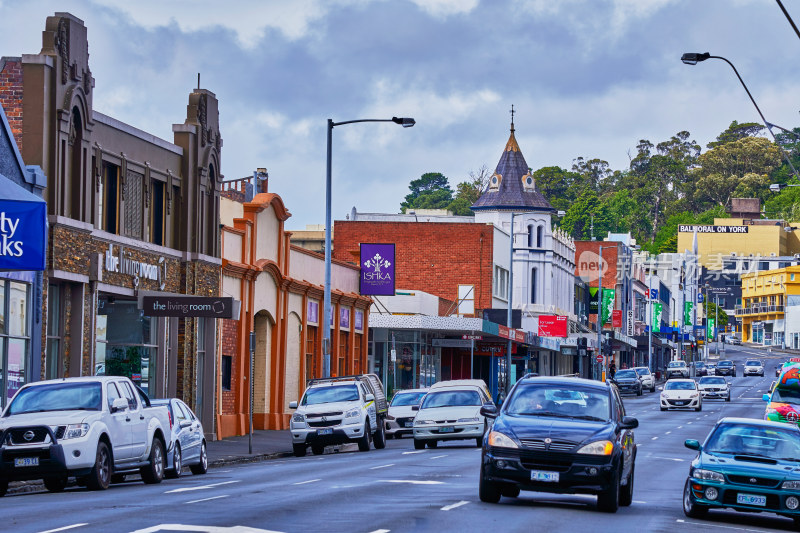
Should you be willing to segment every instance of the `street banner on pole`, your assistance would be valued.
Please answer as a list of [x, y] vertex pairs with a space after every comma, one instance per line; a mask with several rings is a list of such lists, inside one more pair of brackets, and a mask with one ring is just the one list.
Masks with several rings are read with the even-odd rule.
[[601, 326], [606, 324], [611, 317], [615, 301], [615, 289], [603, 289], [602, 297], [602, 301]]
[[715, 325], [716, 320], [715, 317], [708, 317], [707, 320], [707, 338], [710, 340], [714, 340], [715, 336]]
[[693, 302], [685, 302], [684, 317], [684, 325], [692, 325]]
[[660, 302], [656, 302], [652, 304], [652, 318], [651, 327], [652, 331], [656, 333], [660, 332], [660, 325], [663, 307], [663, 304]]
[[621, 328], [622, 326], [622, 310], [613, 310], [612, 313], [612, 327], [617, 328]]
[[388, 244], [361, 243], [360, 248], [360, 295], [382, 295], [395, 296], [395, 244]]

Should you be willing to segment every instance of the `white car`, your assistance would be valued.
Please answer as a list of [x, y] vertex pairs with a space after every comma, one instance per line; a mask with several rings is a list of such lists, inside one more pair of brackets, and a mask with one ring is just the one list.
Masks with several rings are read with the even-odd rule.
[[413, 434], [413, 423], [416, 413], [411, 407], [418, 406], [429, 389], [409, 389], [399, 391], [395, 393], [388, 407], [388, 414], [385, 421], [385, 431], [387, 439], [395, 437], [400, 438], [402, 435]]
[[708, 376], [712, 376], [716, 375], [716, 364], [714, 363], [708, 363], [706, 366], [708, 372]]
[[702, 395], [696, 382], [690, 379], [672, 379], [667, 382], [662, 389], [660, 397], [660, 406], [662, 412], [674, 408], [689, 409], [693, 409], [696, 411], [702, 411]]
[[492, 402], [486, 394], [473, 388], [446, 388], [438, 390], [430, 390], [424, 397], [420, 406], [415, 406], [417, 413], [413, 426], [414, 442], [415, 449], [423, 449], [426, 444], [431, 448], [435, 448], [439, 441], [452, 440], [474, 439], [478, 447], [482, 446], [483, 436], [488, 427], [488, 422], [480, 412], [482, 405]]
[[668, 380], [674, 378], [680, 378], [689, 379], [689, 369], [685, 361], [681, 360], [670, 361], [666, 370], [666, 379]]
[[764, 367], [762, 362], [758, 360], [747, 360], [744, 365], [743, 373], [743, 377], [752, 376], [757, 376], [764, 377]]
[[634, 369], [637, 373], [641, 379], [643, 388], [648, 389], [651, 393], [655, 392], [656, 384], [655, 377], [650, 371], [648, 367], [635, 367]]
[[718, 376], [706, 376], [699, 379], [698, 386], [701, 392], [703, 399], [723, 399], [728, 403], [731, 399], [731, 391], [729, 382], [724, 377]]

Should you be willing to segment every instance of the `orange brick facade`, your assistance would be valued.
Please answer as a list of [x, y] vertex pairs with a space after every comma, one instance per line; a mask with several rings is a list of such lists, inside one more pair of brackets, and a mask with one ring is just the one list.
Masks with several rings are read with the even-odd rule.
[[476, 314], [480, 314], [481, 309], [492, 307], [493, 253], [493, 226], [471, 223], [388, 222], [356, 221], [336, 221], [334, 225], [333, 258], [358, 263], [359, 243], [394, 243], [396, 247], [396, 288], [420, 290], [450, 301], [458, 301], [458, 285], [474, 285]]
[[12, 58], [4, 57], [0, 59], [0, 103], [4, 109], [19, 149], [22, 153], [22, 114], [23, 78], [21, 58]]

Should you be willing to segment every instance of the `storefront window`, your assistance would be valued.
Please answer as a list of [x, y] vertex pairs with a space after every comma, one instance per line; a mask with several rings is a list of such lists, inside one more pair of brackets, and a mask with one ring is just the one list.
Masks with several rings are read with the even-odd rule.
[[59, 286], [50, 284], [48, 288], [47, 327], [45, 377], [47, 379], [54, 379], [60, 377], [59, 367], [60, 357], [60, 348], [61, 344], [60, 333], [61, 301], [61, 292]]
[[5, 404], [25, 383], [30, 339], [29, 334], [29, 296], [30, 285], [22, 282], [6, 280], [0, 280], [0, 389], [3, 393], [0, 403]]

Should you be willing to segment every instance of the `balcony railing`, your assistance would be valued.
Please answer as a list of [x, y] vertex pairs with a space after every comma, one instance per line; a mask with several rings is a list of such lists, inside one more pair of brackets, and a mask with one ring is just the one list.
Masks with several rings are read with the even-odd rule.
[[784, 313], [784, 305], [754, 304], [750, 306], [735, 306], [735, 316], [776, 313]]

